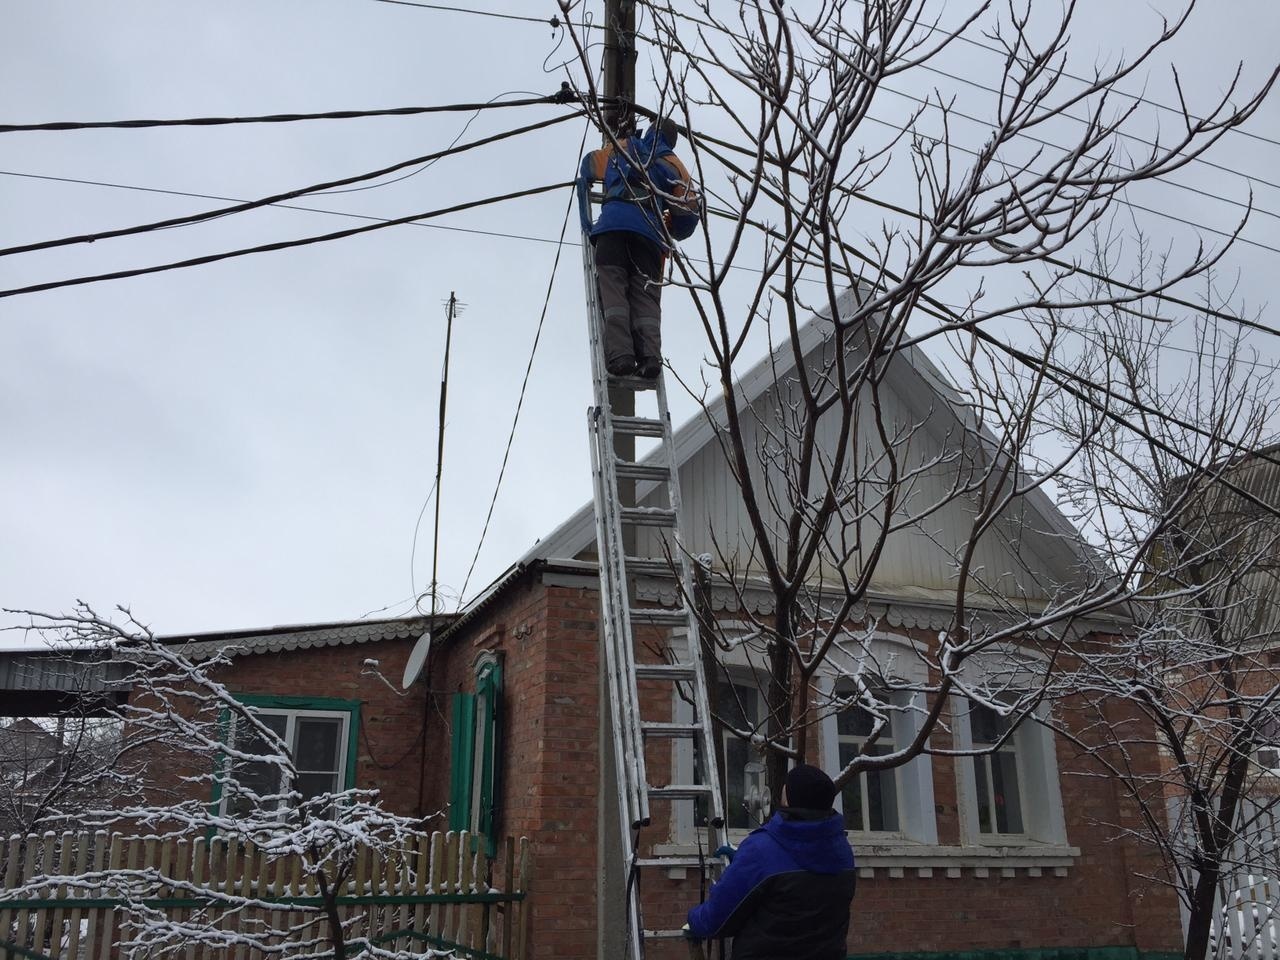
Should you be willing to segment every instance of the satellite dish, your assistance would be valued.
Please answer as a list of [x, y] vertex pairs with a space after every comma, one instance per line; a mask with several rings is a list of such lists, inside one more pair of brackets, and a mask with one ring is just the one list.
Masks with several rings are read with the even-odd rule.
[[431, 631], [428, 630], [419, 638], [409, 656], [406, 664], [402, 682], [402, 687], [407, 690], [417, 679], [426, 665], [431, 646]]

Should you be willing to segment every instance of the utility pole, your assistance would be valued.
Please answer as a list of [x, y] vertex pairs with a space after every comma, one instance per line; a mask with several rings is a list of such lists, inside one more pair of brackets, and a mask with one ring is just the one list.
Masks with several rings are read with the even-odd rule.
[[440, 393], [439, 410], [437, 460], [435, 482], [435, 506], [431, 584], [430, 588], [431, 600], [431, 610], [430, 629], [435, 630], [435, 622], [438, 612], [438, 565], [441, 501], [441, 485], [446, 417], [448, 374], [453, 321], [460, 311], [461, 305], [456, 297], [456, 292], [452, 291], [446, 303], [446, 336]]
[[[627, 866], [624, 862], [619, 817], [618, 763], [623, 759], [614, 756], [612, 729], [613, 721], [603, 633], [605, 626], [601, 617], [599, 656], [599, 696], [597, 840], [597, 960], [613, 960], [627, 956]], [[604, 136], [604, 145], [610, 144], [609, 134], [623, 134], [634, 115], [629, 106], [635, 99], [635, 0], [604, 0], [605, 47], [602, 94], [610, 99], [603, 115], [609, 129]], [[611, 387], [608, 398], [615, 415], [635, 415], [634, 392]], [[614, 452], [620, 459], [635, 460], [636, 438], [614, 433]], [[635, 505], [635, 481], [618, 481], [618, 496], [623, 505]], [[634, 530], [624, 533], [624, 550], [634, 554]]]

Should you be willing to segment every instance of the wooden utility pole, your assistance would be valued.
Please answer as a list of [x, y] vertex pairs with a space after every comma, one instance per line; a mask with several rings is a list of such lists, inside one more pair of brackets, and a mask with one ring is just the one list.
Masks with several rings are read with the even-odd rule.
[[615, 135], [624, 131], [635, 117], [630, 108], [635, 98], [635, 0], [605, 0], [605, 49], [603, 91], [605, 97], [622, 99], [626, 104], [611, 104], [604, 112], [606, 122]]
[[[617, 769], [618, 758], [613, 755], [612, 714], [603, 637], [604, 622], [601, 617], [598, 744], [599, 769], [597, 824], [597, 957], [601, 960], [627, 957], [627, 865], [623, 863]], [[609, 99], [604, 115], [609, 131], [604, 134], [604, 144], [610, 143], [609, 132], [616, 136], [625, 133], [633, 115], [629, 107], [635, 97], [635, 0], [604, 0], [605, 50], [602, 95]], [[615, 415], [634, 415], [636, 407], [632, 390], [611, 388], [608, 399]], [[635, 460], [635, 437], [614, 433], [614, 451], [620, 459]], [[625, 506], [635, 504], [635, 482], [618, 482], [618, 497]], [[634, 531], [626, 531], [632, 542], [624, 541], [624, 550], [634, 553]]]

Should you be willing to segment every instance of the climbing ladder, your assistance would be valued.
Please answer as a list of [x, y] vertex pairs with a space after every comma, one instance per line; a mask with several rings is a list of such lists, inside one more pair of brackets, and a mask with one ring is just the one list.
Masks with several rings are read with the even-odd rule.
[[[603, 350], [603, 322], [591, 244], [584, 236], [583, 251], [595, 405], [588, 411], [604, 632], [622, 845], [625, 865], [628, 957], [641, 960], [647, 941], [682, 937], [681, 929], [645, 929], [640, 906], [640, 883], [645, 872], [676, 868], [704, 871], [704, 888], [719, 874], [720, 860], [711, 853], [727, 842], [697, 618], [687, 602], [695, 596], [691, 561], [679, 531], [681, 500], [664, 376], [652, 380], [608, 375]], [[651, 823], [650, 800], [664, 800], [674, 828], [676, 803], [700, 801], [707, 820], [705, 844], [696, 856], [640, 856], [641, 830]], [[689, 782], [669, 783], [673, 766], [648, 770], [645, 745], [658, 741], [691, 741], [697, 758]], [[641, 576], [669, 577], [674, 571], [679, 581], [675, 607], [638, 606], [635, 579]], [[657, 418], [614, 414], [610, 400], [610, 390], [656, 393]], [[620, 458], [615, 451], [615, 436], [659, 439], [658, 449], [645, 458]], [[619, 496], [619, 481], [635, 484], [635, 503], [665, 487], [666, 506], [623, 505]], [[628, 555], [626, 531], [634, 544], [646, 541], [660, 545], [653, 556]], [[660, 681], [660, 695], [639, 696], [638, 681]], [[677, 720], [676, 702], [692, 702], [692, 720]], [[648, 627], [644, 648], [637, 647], [640, 627]], [[651, 653], [656, 648], [666, 654], [659, 663]], [[654, 629], [662, 639], [653, 644]]]

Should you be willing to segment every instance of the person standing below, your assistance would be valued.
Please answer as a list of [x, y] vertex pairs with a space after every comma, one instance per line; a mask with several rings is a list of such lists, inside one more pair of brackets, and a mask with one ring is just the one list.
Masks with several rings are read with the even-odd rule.
[[732, 960], [844, 960], [847, 954], [846, 942], [856, 882], [854, 854], [844, 832], [843, 817], [831, 808], [837, 791], [831, 779], [815, 766], [799, 765], [789, 771], [781, 797], [781, 809], [742, 842], [719, 881], [714, 884], [706, 901], [688, 911], [687, 932], [692, 939], [706, 940], [733, 937]]
[[[692, 235], [699, 222], [698, 206], [687, 170], [673, 152], [679, 133], [671, 120], [653, 124], [643, 135], [633, 136], [590, 153], [583, 158], [578, 183], [579, 206], [583, 227], [592, 240], [604, 326], [603, 336], [606, 367], [611, 376], [638, 376], [655, 379], [661, 369], [660, 300], [664, 261], [672, 239], [680, 240]], [[603, 181], [605, 197], [597, 221], [591, 223], [589, 195], [591, 183]]]

